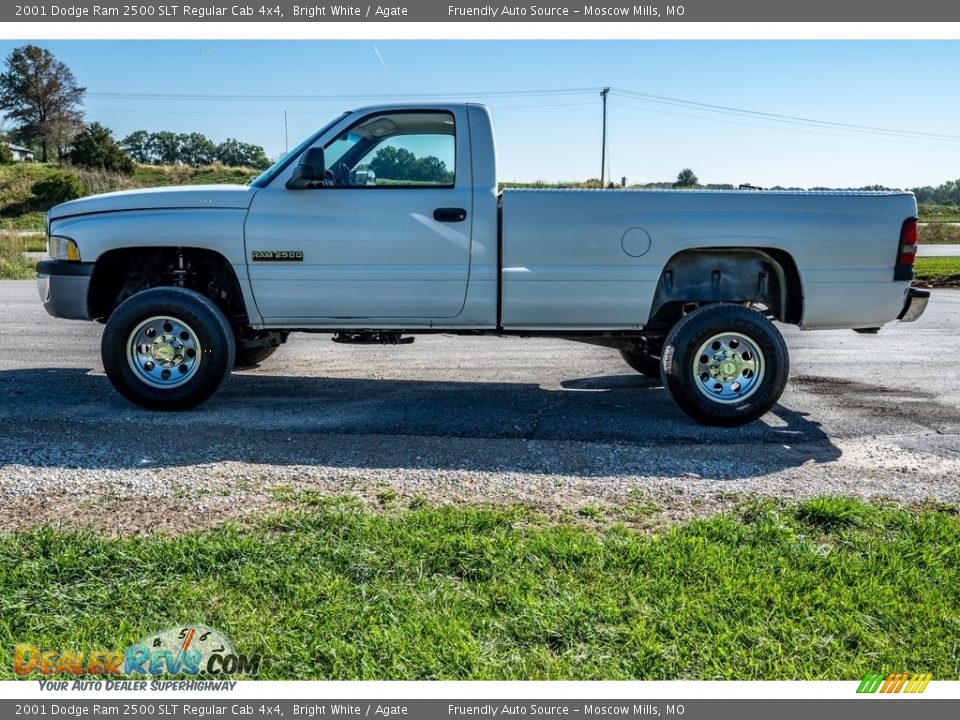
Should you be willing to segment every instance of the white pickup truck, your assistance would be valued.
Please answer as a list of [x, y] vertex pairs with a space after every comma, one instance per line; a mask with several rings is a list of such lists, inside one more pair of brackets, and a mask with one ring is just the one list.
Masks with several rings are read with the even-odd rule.
[[930, 294], [910, 287], [917, 239], [917, 202], [908, 192], [849, 192], [508, 190], [498, 193], [493, 130], [488, 110], [480, 104], [443, 104], [370, 107], [343, 114], [322, 128], [246, 186], [198, 186], [129, 191], [93, 196], [57, 205], [46, 216], [50, 258], [38, 264], [38, 288], [47, 312], [57, 317], [103, 321], [102, 358], [106, 374], [119, 392], [138, 406], [162, 410], [190, 408], [208, 400], [235, 366], [262, 362], [295, 331], [331, 333], [337, 342], [409, 342], [420, 332], [561, 337], [618, 349], [634, 370], [662, 380], [681, 409], [701, 422], [734, 426], [758, 418], [775, 404], [788, 377], [788, 353], [773, 320], [807, 329], [846, 328], [870, 332], [893, 320], [915, 320], [923, 311]]

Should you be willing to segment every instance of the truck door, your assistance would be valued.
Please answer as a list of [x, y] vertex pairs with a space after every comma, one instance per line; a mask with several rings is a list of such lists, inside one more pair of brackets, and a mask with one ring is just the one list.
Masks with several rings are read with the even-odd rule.
[[295, 162], [254, 197], [244, 230], [251, 285], [258, 309], [265, 319], [284, 322], [329, 320], [332, 327], [347, 319], [424, 320], [456, 317], [464, 305], [470, 267], [472, 212], [469, 133], [465, 113], [454, 110], [382, 111], [366, 116], [323, 145], [327, 179], [308, 189], [289, 189], [285, 186]]

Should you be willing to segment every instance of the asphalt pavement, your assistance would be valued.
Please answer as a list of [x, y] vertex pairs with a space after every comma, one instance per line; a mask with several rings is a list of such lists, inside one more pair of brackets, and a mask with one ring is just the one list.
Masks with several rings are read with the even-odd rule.
[[0, 530], [40, 524], [99, 528], [124, 535], [157, 530], [174, 532], [267, 511], [292, 498], [352, 495], [375, 507], [414, 502], [524, 503], [548, 512], [655, 527], [689, 516], [716, 512], [758, 495], [792, 498], [826, 494], [889, 498], [901, 503], [960, 501], [960, 291], [935, 291], [927, 312], [916, 324], [892, 324], [873, 337], [846, 331], [803, 332], [782, 327], [791, 353], [791, 380], [778, 406], [760, 421], [736, 429], [699, 426], [680, 412], [660, 384], [633, 373], [613, 350], [558, 340], [440, 336], [419, 337], [411, 346], [356, 346], [332, 344], [328, 335], [296, 335], [260, 368], [235, 373], [208, 404], [186, 413], [155, 413], [132, 406], [115, 393], [100, 369], [98, 324], [53, 319], [44, 314], [31, 281], [1, 281], [0, 286]]

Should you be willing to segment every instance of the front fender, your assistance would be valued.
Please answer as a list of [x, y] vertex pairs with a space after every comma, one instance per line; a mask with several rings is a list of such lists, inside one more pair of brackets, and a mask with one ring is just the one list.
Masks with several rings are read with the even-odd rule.
[[232, 267], [240, 285], [250, 320], [254, 324], [262, 323], [252, 296], [244, 247], [244, 224], [248, 210], [236, 208], [187, 208], [183, 209], [159, 209], [106, 212], [51, 220], [49, 234], [70, 238], [77, 243], [82, 263], [94, 263], [109, 251], [132, 248], [185, 247], [209, 250], [221, 254]]

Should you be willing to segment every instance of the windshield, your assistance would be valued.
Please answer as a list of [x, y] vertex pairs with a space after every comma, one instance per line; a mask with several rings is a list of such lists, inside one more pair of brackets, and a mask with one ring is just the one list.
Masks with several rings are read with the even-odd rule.
[[264, 187], [295, 158], [297, 157], [318, 139], [323, 134], [349, 114], [345, 112], [308, 137], [292, 150], [284, 155], [262, 173], [248, 183], [253, 187], [260, 188]]

